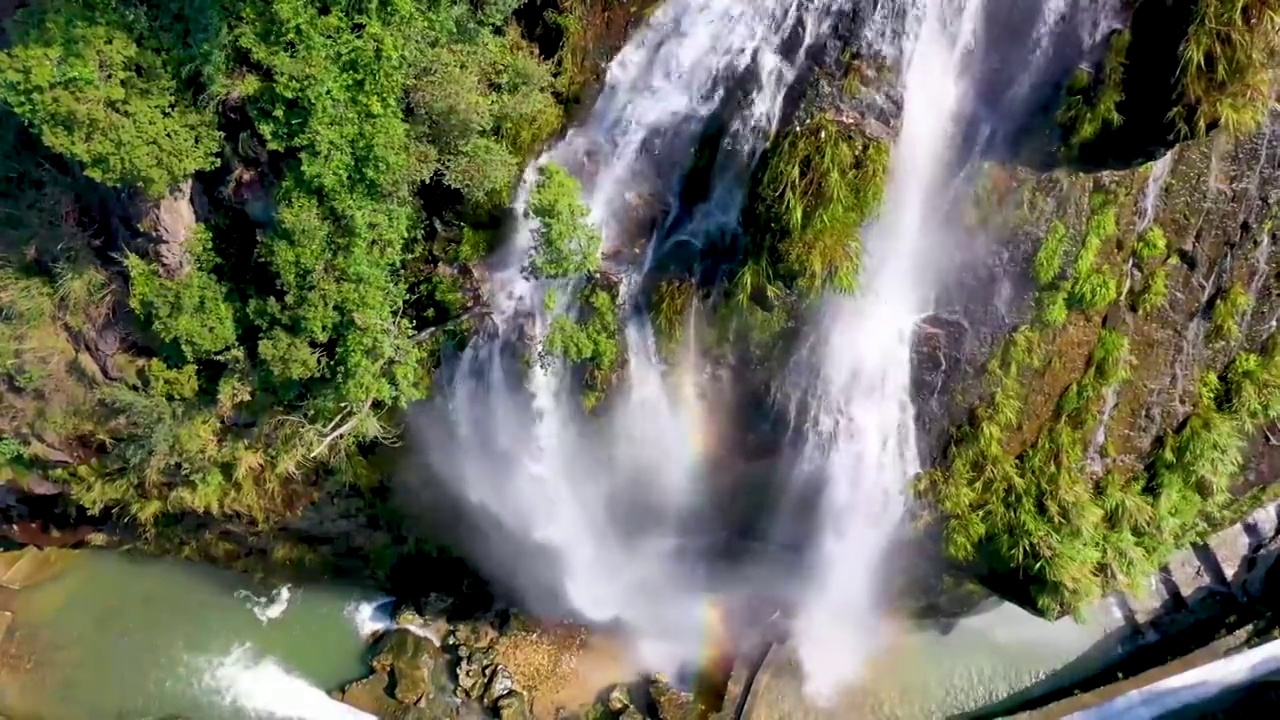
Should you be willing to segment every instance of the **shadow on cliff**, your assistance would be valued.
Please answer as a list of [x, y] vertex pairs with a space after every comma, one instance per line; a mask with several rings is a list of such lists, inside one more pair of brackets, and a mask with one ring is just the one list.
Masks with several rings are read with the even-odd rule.
[[[1039, 709], [1072, 697], [1104, 688], [1112, 683], [1134, 677], [1174, 661], [1254, 624], [1254, 632], [1242, 644], [1249, 645], [1266, 639], [1279, 626], [1275, 608], [1280, 608], [1280, 573], [1272, 566], [1280, 555], [1280, 547], [1274, 545], [1251, 557], [1228, 579], [1208, 546], [1198, 546], [1195, 552], [1211, 581], [1185, 598], [1165, 568], [1158, 579], [1166, 598], [1149, 622], [1140, 622], [1127, 602], [1117, 603], [1125, 624], [1099, 640], [1090, 650], [1050, 677], [1010, 697], [975, 712], [954, 716], [955, 720], [990, 720]], [[1085, 680], [1063, 685], [1063, 678], [1077, 677], [1088, 672]]]

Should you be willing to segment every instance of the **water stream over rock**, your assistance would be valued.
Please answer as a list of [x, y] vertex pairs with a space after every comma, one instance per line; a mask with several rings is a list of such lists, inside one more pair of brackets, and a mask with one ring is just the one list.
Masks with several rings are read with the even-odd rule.
[[785, 393], [793, 407], [806, 408], [794, 418], [795, 432], [803, 438], [796, 470], [799, 484], [820, 483], [822, 502], [809, 590], [802, 598], [795, 626], [795, 640], [806, 674], [806, 689], [816, 698], [828, 700], [858, 674], [860, 664], [876, 649], [881, 610], [876, 589], [883, 587], [880, 566], [904, 514], [908, 481], [920, 470], [911, 393], [912, 340], [917, 319], [931, 309], [931, 246], [946, 237], [936, 202], [946, 194], [958, 125], [967, 95], [964, 61], [978, 37], [982, 2], [953, 3], [927, 0], [909, 15], [908, 51], [903, 75], [904, 111], [901, 130], [894, 147], [884, 208], [867, 232], [860, 290], [855, 296], [832, 295], [823, 302], [808, 348], [796, 359]]
[[[477, 523], [468, 541], [472, 556], [493, 575], [512, 579], [524, 602], [543, 611], [568, 612], [595, 623], [620, 622], [631, 630], [649, 664], [669, 671], [698, 658], [703, 649], [709, 595], [701, 565], [689, 559], [688, 521], [704, 507], [698, 438], [706, 415], [689, 384], [697, 375], [696, 358], [684, 374], [664, 375], [646, 315], [636, 311], [634, 292], [651, 261], [667, 244], [692, 241], [736, 226], [751, 171], [782, 113], [783, 101], [809, 46], [824, 33], [840, 4], [832, 0], [770, 0], [763, 2], [673, 0], [660, 7], [610, 65], [604, 88], [588, 117], [531, 166], [514, 204], [518, 218], [512, 240], [494, 270], [489, 289], [496, 324], [490, 337], [473, 341], [457, 363], [445, 407], [436, 407], [421, 431], [434, 471], [463, 499], [462, 510], [491, 518]], [[534, 281], [524, 264], [539, 232], [526, 207], [540, 167], [549, 162], [569, 168], [583, 181], [585, 201], [603, 237], [605, 257], [625, 276], [627, 370], [603, 418], [589, 419], [579, 410], [564, 364], [543, 356], [524, 367], [513, 344], [532, 343], [534, 356], [553, 315], [571, 312], [580, 281]], [[708, 197], [695, 207], [682, 207], [677, 195], [709, 123], [725, 124]], [[650, 213], [653, 240], [641, 257], [624, 258], [636, 238], [636, 213]]]
[[[796, 617], [793, 630], [811, 695], [828, 698], [853, 678], [874, 648], [883, 608], [881, 563], [901, 527], [909, 482], [920, 469], [912, 401], [912, 348], [916, 321], [933, 309], [933, 295], [945, 269], [940, 248], [963, 244], [947, 210], [970, 161], [1016, 136], [1041, 87], [1038, 77], [1079, 61], [1109, 26], [1107, 3], [1013, 5], [999, 0], [919, 0], [879, 3], [861, 22], [866, 48], [898, 65], [904, 117], [893, 150], [884, 208], [867, 230], [859, 293], [823, 301], [786, 375], [776, 379], [782, 414], [790, 417], [789, 501], [776, 508], [779, 547], [802, 525], [804, 562], [777, 563], [763, 547], [725, 575], [701, 551], [716, 520], [703, 439], [715, 414], [706, 406], [703, 361], [691, 351], [676, 373], [661, 362], [639, 290], [656, 258], [682, 244], [698, 245], [736, 232], [751, 172], [780, 119], [789, 90], [804, 68], [808, 50], [850, 9], [835, 0], [672, 0], [660, 6], [611, 63], [601, 94], [585, 118], [530, 166], [514, 199], [511, 239], [491, 264], [487, 289], [494, 321], [451, 365], [440, 397], [415, 420], [430, 472], [445, 492], [429, 490], [439, 518], [475, 563], [537, 613], [625, 627], [648, 667], [669, 672], [700, 660], [714, 632], [736, 633], [734, 610], [768, 596], [765, 604]], [[554, 318], [574, 313], [584, 279], [536, 279], [530, 264], [544, 230], [528, 208], [536, 184], [549, 163], [566, 168], [580, 180], [591, 221], [601, 233], [607, 272], [619, 276], [627, 356], [625, 371], [600, 413], [585, 414], [577, 404], [575, 380], [564, 361], [542, 351]], [[719, 143], [699, 195], [691, 199], [684, 190], [708, 136]], [[805, 496], [821, 498], [816, 514], [803, 509]]]

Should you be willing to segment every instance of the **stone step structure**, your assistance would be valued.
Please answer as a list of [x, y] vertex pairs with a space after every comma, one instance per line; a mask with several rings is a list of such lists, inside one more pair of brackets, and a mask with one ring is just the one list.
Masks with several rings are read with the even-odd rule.
[[1099, 614], [1108, 613], [1133, 632], [1131, 646], [1139, 646], [1177, 634], [1202, 621], [1220, 616], [1227, 609], [1251, 602], [1262, 596], [1268, 574], [1280, 553], [1280, 501], [1258, 508], [1243, 521], [1215, 534], [1208, 541], [1176, 554], [1150, 582], [1146, 592], [1114, 593], [1099, 604]]

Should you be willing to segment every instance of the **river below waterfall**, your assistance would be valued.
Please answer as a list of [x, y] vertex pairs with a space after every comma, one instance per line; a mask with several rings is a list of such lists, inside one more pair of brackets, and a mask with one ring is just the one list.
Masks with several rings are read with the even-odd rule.
[[[14, 618], [0, 640], [0, 714], [19, 720], [93, 720], [179, 717], [219, 720], [270, 718], [339, 719], [371, 717], [328, 698], [328, 692], [369, 673], [367, 643], [360, 631], [375, 628], [366, 612], [381, 598], [376, 592], [335, 584], [290, 586], [286, 603], [279, 585], [261, 585], [248, 575], [190, 562], [134, 556], [117, 552], [89, 550], [52, 554], [44, 577], [19, 589], [0, 588], [0, 603]], [[944, 712], [974, 711], [1023, 691], [1088, 653], [1095, 653], [1106, 630], [1102, 625], [1046, 622], [1005, 604], [962, 620], [945, 635], [932, 629], [901, 627], [888, 651], [876, 659], [866, 682], [848, 697], [866, 718], [930, 718]], [[800, 703], [798, 669], [772, 656], [757, 680], [746, 717], [804, 717], [803, 713], [772, 715], [780, 703]], [[579, 665], [593, 662], [589, 651], [577, 660]]]
[[756, 679], [751, 701], [745, 708], [743, 720], [832, 720], [847, 718], [872, 718], [876, 720], [920, 720], [976, 714], [985, 717], [996, 708], [1006, 707], [1012, 697], [1023, 703], [1079, 682], [1117, 659], [1120, 649], [1108, 632], [1112, 621], [1102, 618], [1080, 622], [1067, 617], [1051, 623], [1009, 603], [1002, 602], [962, 619], [944, 633], [931, 628], [916, 628], [887, 623], [889, 640], [885, 651], [869, 659], [863, 679], [844, 688], [829, 708], [815, 706], [802, 697], [802, 671], [792, 654], [780, 646], [774, 648]]
[[290, 586], [287, 601], [279, 586], [258, 585], [251, 576], [184, 561], [136, 557], [116, 552], [92, 550], [58, 554], [48, 578], [16, 590], [3, 587], [5, 607], [14, 616], [1, 646], [5, 663], [0, 678], [0, 713], [24, 720], [98, 720], [176, 716], [213, 720], [249, 718], [369, 718], [329, 698], [325, 691], [367, 674], [365, 647], [352, 611], [362, 603], [377, 599], [376, 593], [334, 585]]

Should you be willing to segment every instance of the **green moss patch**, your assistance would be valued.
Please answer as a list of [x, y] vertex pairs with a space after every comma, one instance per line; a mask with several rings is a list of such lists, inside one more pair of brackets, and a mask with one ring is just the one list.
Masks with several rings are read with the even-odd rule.
[[860, 257], [860, 231], [877, 209], [882, 198], [888, 162], [888, 146], [836, 121], [831, 115], [820, 114], [785, 132], [769, 151], [753, 191], [752, 220], [748, 225], [756, 255], [767, 259], [778, 281], [807, 295], [828, 289], [849, 293], [855, 289]]

